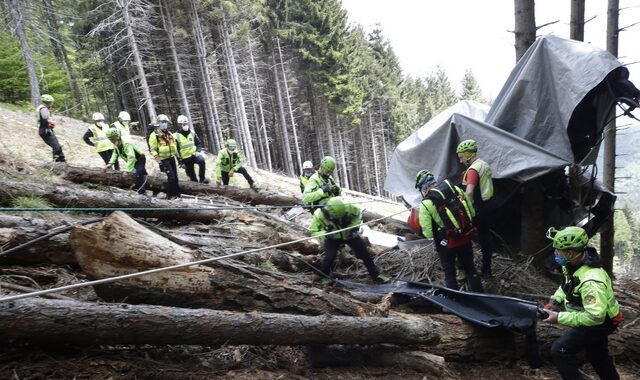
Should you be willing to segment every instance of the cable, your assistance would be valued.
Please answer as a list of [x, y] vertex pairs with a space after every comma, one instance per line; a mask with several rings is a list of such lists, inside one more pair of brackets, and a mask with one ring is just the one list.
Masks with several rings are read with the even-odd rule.
[[76, 284], [68, 285], [19, 295], [0, 298], [0, 302], [4, 302], [11, 301], [43, 295], [78, 288], [115, 282], [121, 280], [128, 279], [161, 272], [214, 262], [229, 258], [236, 257], [246, 254], [263, 251], [268, 249], [272, 249], [313, 239], [352, 229], [360, 226], [374, 223], [395, 216], [408, 210], [403, 210], [396, 213], [353, 226], [348, 227], [330, 232], [321, 235], [302, 238], [297, 240], [249, 250], [202, 260], [159, 268], [118, 276]]

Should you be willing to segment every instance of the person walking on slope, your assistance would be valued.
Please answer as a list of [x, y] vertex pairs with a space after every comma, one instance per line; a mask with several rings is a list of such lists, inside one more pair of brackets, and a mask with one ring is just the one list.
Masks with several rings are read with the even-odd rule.
[[41, 97], [42, 104], [37, 107], [36, 112], [36, 116], [38, 131], [39, 135], [46, 144], [52, 148], [53, 161], [57, 162], [66, 162], [66, 160], [62, 149], [54, 132], [55, 122], [50, 118], [51, 114], [50, 109], [55, 99], [50, 95], [44, 93]]
[[225, 148], [219, 151], [216, 161], [216, 185], [222, 185], [220, 184], [228, 185], [230, 179], [236, 172], [242, 174], [249, 184], [249, 185], [253, 190], [257, 190], [255, 183], [247, 171], [243, 166], [243, 157], [241, 152], [237, 148], [237, 142], [233, 139], [228, 139], [225, 144]]
[[149, 136], [148, 141], [151, 156], [158, 162], [161, 171], [167, 175], [167, 181], [165, 188], [167, 199], [180, 197], [180, 193], [177, 168], [175, 159], [177, 155], [177, 146], [175, 137], [169, 130], [169, 118], [163, 114], [159, 114], [156, 119], [158, 126]]
[[120, 136], [126, 138], [130, 136], [130, 127], [138, 125], [137, 122], [131, 123], [131, 117], [129, 113], [125, 111], [121, 111], [118, 116], [118, 120], [111, 124], [111, 128], [117, 128], [120, 132]]
[[[196, 133], [190, 129], [187, 117], [183, 115], [179, 115], [177, 119], [178, 129], [174, 134], [176, 139], [180, 164], [184, 167], [187, 175], [191, 181], [208, 184], [209, 180], [205, 177], [206, 169], [205, 157], [202, 151], [203, 145]], [[194, 168], [197, 163], [199, 170], [199, 182], [194, 169]]]
[[464, 191], [447, 180], [440, 182], [427, 170], [420, 170], [416, 176], [416, 185], [423, 197], [419, 211], [419, 223], [424, 237], [433, 240], [444, 273], [446, 287], [457, 290], [459, 286], [456, 277], [456, 257], [460, 267], [466, 274], [466, 280], [472, 292], [483, 292], [483, 287], [474, 265], [471, 237], [475, 230], [472, 224], [475, 214], [472, 203]]
[[145, 189], [147, 174], [145, 167], [146, 163], [145, 155], [132, 143], [130, 139], [121, 135], [121, 131], [116, 128], [110, 128], [106, 133], [107, 138], [109, 139], [114, 146], [112, 157], [107, 165], [107, 168], [112, 168], [119, 158], [123, 159], [125, 163], [123, 174], [130, 173], [135, 177], [135, 189], [140, 194], [145, 194]]
[[[331, 267], [336, 258], [339, 247], [343, 244], [348, 245], [353, 251], [356, 257], [362, 260], [370, 275], [374, 282], [383, 283], [389, 282], [389, 277], [382, 275], [373, 261], [364, 241], [358, 233], [359, 226], [362, 222], [361, 217], [361, 211], [357, 206], [344, 203], [340, 197], [333, 197], [327, 201], [325, 205], [314, 212], [310, 226], [310, 230], [313, 236], [324, 243], [325, 252], [325, 256], [322, 263], [321, 271], [327, 278], [331, 272]], [[316, 275], [313, 280], [320, 280], [322, 277]], [[344, 231], [336, 232], [344, 228], [349, 228]]]
[[478, 237], [482, 254], [482, 274], [487, 277], [492, 276], [492, 270], [491, 265], [493, 250], [491, 235], [491, 228], [494, 220], [493, 216], [495, 209], [493, 196], [494, 192], [491, 167], [484, 161], [477, 157], [477, 153], [478, 147], [476, 141], [469, 139], [461, 142], [457, 147], [456, 152], [460, 163], [464, 165], [467, 169], [464, 173], [462, 183], [465, 187], [465, 191], [471, 200], [476, 211], [476, 225], [478, 229]]
[[311, 161], [305, 161], [302, 166], [303, 172], [299, 177], [301, 193], [304, 193], [304, 190], [309, 181], [309, 179], [314, 173], [313, 165]]
[[[94, 124], [90, 125], [83, 136], [83, 139], [87, 145], [94, 147], [96, 153], [98, 153], [103, 160], [105, 164], [109, 164], [111, 158], [113, 153], [113, 145], [106, 136], [106, 133], [109, 129], [109, 125], [105, 123], [105, 119], [102, 113], [95, 112], [92, 117]], [[117, 160], [113, 166], [115, 170], [119, 170], [119, 164]]]
[[339, 196], [341, 193], [341, 189], [336, 183], [332, 175], [333, 172], [336, 166], [336, 162], [334, 158], [330, 156], [326, 156], [321, 160], [319, 168], [309, 179], [303, 193], [303, 201], [309, 205], [309, 211], [313, 214], [316, 208], [323, 205], [332, 197]]
[[614, 293], [611, 278], [602, 267], [601, 258], [594, 248], [587, 246], [589, 238], [585, 230], [579, 227], [570, 226], [558, 230], [552, 227], [548, 230], [546, 236], [553, 242], [555, 261], [562, 266], [563, 278], [562, 283], [551, 297], [551, 301], [544, 308], [549, 316], [542, 322], [556, 324], [572, 327], [551, 345], [551, 354], [555, 365], [563, 379], [582, 379], [576, 357], [579, 352], [584, 351], [587, 359], [601, 379], [614, 380], [620, 379], [614, 364], [608, 352], [608, 336], [614, 332], [622, 321], [622, 314]]

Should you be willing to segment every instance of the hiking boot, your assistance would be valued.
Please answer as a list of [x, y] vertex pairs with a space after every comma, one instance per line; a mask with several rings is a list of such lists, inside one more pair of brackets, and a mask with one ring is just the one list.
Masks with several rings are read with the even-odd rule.
[[373, 282], [379, 284], [385, 284], [391, 282], [391, 278], [390, 277], [383, 274], [380, 274], [375, 277], [372, 278]]
[[250, 188], [255, 191], [258, 192], [259, 190], [256, 184], [255, 183], [251, 183], [253, 184], [250, 184]]
[[206, 178], [205, 178], [200, 181], [200, 182], [204, 184], [209, 184], [210, 182], [210, 180]]

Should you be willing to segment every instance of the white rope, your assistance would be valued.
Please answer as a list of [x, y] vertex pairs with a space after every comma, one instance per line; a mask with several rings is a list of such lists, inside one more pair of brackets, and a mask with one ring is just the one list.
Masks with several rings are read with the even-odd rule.
[[121, 280], [139, 277], [146, 275], [203, 264], [239, 256], [250, 253], [257, 252], [289, 245], [348, 230], [383, 220], [404, 212], [408, 212], [408, 210], [403, 210], [396, 213], [353, 226], [330, 232], [321, 235], [302, 238], [297, 240], [249, 250], [245, 251], [192, 262], [148, 270], [140, 272], [123, 275], [97, 280], [80, 283], [23, 294], [0, 298], [0, 302], [5, 302], [34, 297], [63, 291], [73, 289], [115, 282]]

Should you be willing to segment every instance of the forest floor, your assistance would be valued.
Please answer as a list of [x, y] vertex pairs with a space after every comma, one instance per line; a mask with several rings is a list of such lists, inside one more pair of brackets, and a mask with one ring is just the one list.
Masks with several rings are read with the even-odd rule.
[[[61, 342], [53, 347], [0, 346], [0, 379], [277, 379], [428, 379], [432, 376], [409, 369], [379, 367], [365, 360], [354, 361], [353, 366], [338, 368], [316, 368], [311, 365], [305, 347], [257, 346], [112, 346], [70, 347]], [[33, 112], [22, 112], [0, 104], [0, 153], [11, 154], [18, 161], [51, 161], [51, 151], [38, 136]], [[505, 294], [543, 301], [543, 295], [550, 294], [556, 286], [552, 281], [535, 273], [528, 266], [514, 267], [515, 259], [498, 256], [495, 261], [495, 278], [486, 281], [485, 288], [492, 293]], [[533, 370], [522, 360], [508, 362], [467, 360], [449, 363], [450, 375], [439, 378], [464, 379], [559, 379], [552, 363], [546, 362], [542, 368]], [[29, 267], [0, 267], [0, 279], [25, 286], [36, 284], [42, 289], [87, 280], [82, 272], [67, 266], [41, 265]], [[70, 163], [98, 167], [103, 166], [102, 159], [81, 140], [88, 123], [68, 118], [53, 116], [57, 123], [56, 132]], [[251, 171], [260, 187], [292, 196], [299, 196], [298, 180], [262, 171]], [[372, 211], [389, 214], [401, 211], [404, 206], [348, 191], [348, 199], [361, 202]], [[640, 379], [640, 365], [628, 360], [617, 365], [622, 379]], [[79, 300], [99, 301], [91, 288], [61, 293]], [[376, 261], [385, 271], [393, 273], [398, 263], [388, 256], [380, 256]], [[57, 183], [58, 178], [49, 173], [39, 172], [35, 175], [39, 181]], [[598, 378], [588, 364], [581, 368], [586, 379]], [[295, 220], [298, 224], [308, 226], [309, 216], [306, 212]], [[622, 285], [640, 292], [640, 285], [630, 280]], [[207, 160], [209, 174], [213, 167], [214, 155], [209, 153]], [[243, 187], [248, 187], [243, 179], [233, 178], [231, 183]], [[146, 145], [142, 137], [135, 136], [134, 140], [140, 148]], [[151, 175], [159, 172], [155, 165], [147, 165]], [[435, 270], [433, 281], [440, 280], [439, 271]], [[0, 174], [12, 169], [1, 168]], [[406, 218], [406, 214], [401, 214], [400, 219]]]

